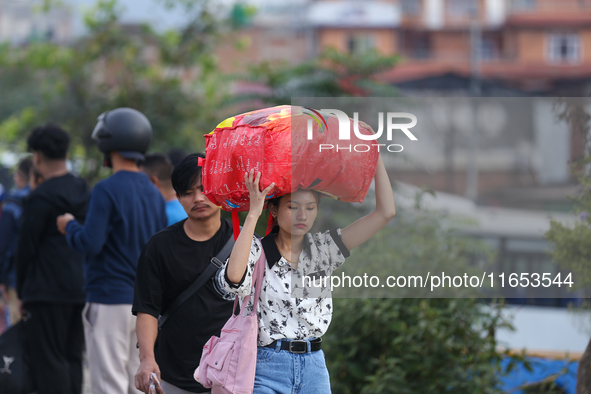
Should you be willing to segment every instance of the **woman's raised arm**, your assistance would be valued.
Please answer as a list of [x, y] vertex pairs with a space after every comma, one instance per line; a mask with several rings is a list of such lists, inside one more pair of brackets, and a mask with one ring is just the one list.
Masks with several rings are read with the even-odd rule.
[[274, 182], [262, 191], [259, 190], [259, 184], [261, 173], [257, 173], [255, 178], [254, 169], [248, 173], [245, 173], [245, 183], [250, 195], [250, 208], [240, 233], [236, 241], [230, 256], [226, 271], [228, 279], [233, 283], [240, 283], [247, 267], [250, 250], [257, 222], [262, 212], [266, 196], [274, 188]]
[[350, 250], [360, 245], [368, 240], [387, 224], [395, 216], [395, 205], [392, 188], [390, 181], [381, 157], [379, 157], [375, 177], [376, 208], [373, 212], [359, 219], [342, 230], [341, 234], [344, 245]]

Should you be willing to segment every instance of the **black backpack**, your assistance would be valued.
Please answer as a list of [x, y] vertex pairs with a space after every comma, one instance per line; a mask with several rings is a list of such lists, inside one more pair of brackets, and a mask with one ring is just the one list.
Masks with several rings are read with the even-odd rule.
[[24, 326], [25, 322], [22, 320], [10, 328], [0, 336], [0, 393], [21, 394], [29, 394], [35, 392], [33, 380], [28, 367], [25, 347]]

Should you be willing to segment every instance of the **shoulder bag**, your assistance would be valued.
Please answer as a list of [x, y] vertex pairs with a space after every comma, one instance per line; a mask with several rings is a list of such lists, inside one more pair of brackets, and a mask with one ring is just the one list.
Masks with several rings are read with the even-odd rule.
[[[201, 359], [199, 365], [195, 371], [194, 378], [207, 388], [212, 388], [212, 394], [251, 394], [253, 390], [256, 367], [258, 326], [257, 309], [260, 293], [262, 287], [266, 260], [264, 251], [261, 247], [261, 255], [255, 266], [252, 281], [255, 291], [253, 305], [253, 311], [248, 315], [244, 315], [244, 311], [252, 293], [244, 298], [238, 315], [233, 314], [221, 330], [220, 337], [212, 336], [204, 346]], [[239, 299], [238, 294], [235, 299], [233, 312], [235, 311]]]

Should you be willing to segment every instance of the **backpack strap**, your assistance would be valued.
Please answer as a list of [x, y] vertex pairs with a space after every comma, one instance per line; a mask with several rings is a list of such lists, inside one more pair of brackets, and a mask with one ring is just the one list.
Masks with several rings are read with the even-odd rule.
[[230, 255], [235, 242], [234, 237], [230, 236], [224, 246], [216, 256], [212, 258], [205, 271], [186, 289], [173, 301], [166, 312], [158, 318], [158, 326], [159, 331], [165, 323], [170, 317], [174, 313], [178, 310], [178, 308], [197, 292], [204, 284], [214, 276], [218, 269], [222, 267], [223, 263]]

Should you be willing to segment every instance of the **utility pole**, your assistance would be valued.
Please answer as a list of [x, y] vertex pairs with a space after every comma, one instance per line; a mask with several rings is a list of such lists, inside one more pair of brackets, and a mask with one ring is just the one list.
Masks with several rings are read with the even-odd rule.
[[478, 99], [481, 95], [481, 41], [482, 37], [480, 10], [480, 0], [472, 0], [472, 18], [470, 27], [471, 67], [471, 81], [470, 88], [472, 115], [472, 131], [470, 136], [467, 165], [466, 174], [466, 197], [474, 202], [478, 197], [478, 176], [479, 172], [477, 158], [478, 160], [479, 131], [478, 128]]

